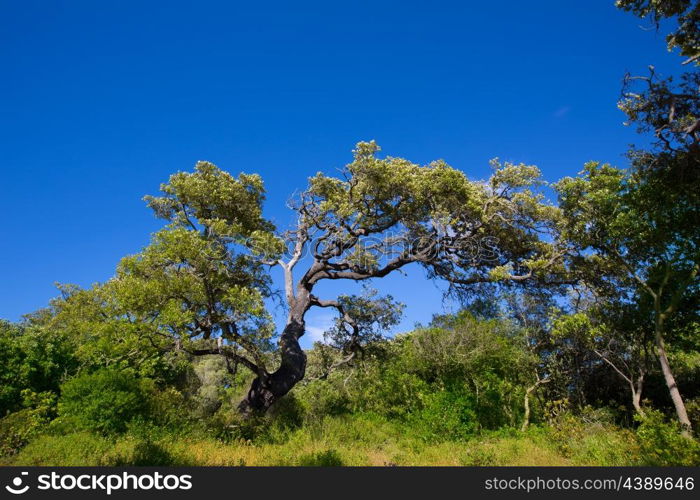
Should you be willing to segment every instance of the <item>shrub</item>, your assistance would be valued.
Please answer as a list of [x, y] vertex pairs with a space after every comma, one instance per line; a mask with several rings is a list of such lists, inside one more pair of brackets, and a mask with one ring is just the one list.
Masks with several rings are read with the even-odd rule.
[[700, 428], [700, 397], [695, 397], [686, 401], [686, 409], [693, 428], [697, 433]]
[[80, 432], [61, 436], [40, 436], [30, 442], [16, 457], [12, 462], [12, 465], [39, 466], [93, 466], [102, 465], [101, 458], [113, 445], [110, 440], [87, 432]]
[[195, 419], [192, 415], [192, 410], [191, 406], [182, 394], [174, 388], [168, 387], [163, 390], [150, 393], [148, 400], [148, 414], [152, 423], [158, 426], [171, 431], [176, 430], [187, 430], [192, 426]]
[[696, 466], [700, 465], [700, 443], [696, 440], [682, 436], [680, 425], [674, 421], [669, 422], [660, 411], [648, 409], [644, 415], [635, 417], [640, 423], [637, 433], [640, 445], [642, 459], [646, 465], [659, 466]]
[[328, 380], [317, 380], [302, 384], [294, 391], [307, 419], [311, 421], [315, 421], [326, 416], [334, 416], [349, 413], [349, 400], [344, 391], [340, 390], [339, 385], [342, 383], [337, 380], [340, 376], [347, 376], [343, 373], [332, 373]]
[[[421, 406], [421, 398], [426, 394], [432, 392], [429, 384], [414, 374], [405, 372], [404, 368], [397, 364], [391, 363], [387, 366], [366, 366], [356, 373], [347, 385], [346, 389], [349, 395], [350, 407], [353, 412], [368, 412], [402, 420], [408, 417], [414, 409]], [[339, 386], [337, 390], [342, 390]]]
[[71, 346], [62, 336], [47, 333], [37, 328], [30, 328], [0, 320], [0, 378], [0, 417], [28, 406], [23, 401], [26, 395], [22, 393], [26, 390], [38, 393], [57, 392], [59, 383], [66, 374], [73, 371], [76, 365]]
[[13, 455], [18, 452], [39, 429], [45, 424], [44, 419], [38, 418], [36, 410], [30, 409], [24, 409], [0, 419], [0, 456], [7, 456]]
[[148, 411], [149, 395], [153, 392], [150, 380], [137, 378], [132, 370], [102, 369], [94, 373], [78, 375], [61, 386], [61, 396], [58, 403], [59, 420], [66, 422], [78, 429], [89, 430], [103, 434], [118, 433], [124, 432], [130, 422], [147, 416]]
[[463, 440], [474, 434], [477, 430], [478, 425], [476, 412], [474, 410], [474, 399], [472, 395], [464, 392], [448, 391], [441, 391], [424, 396], [423, 408], [414, 415], [411, 419], [416, 434], [428, 441], [457, 440]]
[[9, 456], [18, 452], [31, 438], [39, 433], [50, 421], [55, 414], [55, 395], [50, 392], [35, 393], [26, 389], [22, 392], [25, 408], [0, 419], [0, 456]]
[[574, 414], [570, 409], [564, 409], [567, 401], [555, 401], [553, 407], [558, 408], [556, 415], [549, 418], [549, 425], [545, 426], [539, 430], [541, 439], [563, 456], [571, 460], [577, 465], [597, 465], [606, 466], [637, 465], [639, 461], [639, 452], [634, 433], [628, 430], [621, 429], [612, 423], [613, 416], [610, 411], [588, 407], [581, 409], [580, 414]]
[[290, 393], [275, 403], [268, 412], [268, 417], [273, 425], [283, 429], [294, 429], [303, 426], [305, 415], [305, 409], [294, 393]]

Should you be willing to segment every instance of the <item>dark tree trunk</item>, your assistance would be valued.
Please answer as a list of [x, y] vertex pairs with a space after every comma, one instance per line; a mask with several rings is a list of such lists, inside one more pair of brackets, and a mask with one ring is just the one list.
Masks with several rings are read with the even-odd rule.
[[298, 340], [304, 333], [305, 327], [303, 319], [299, 320], [291, 319], [282, 332], [279, 343], [281, 360], [280, 366], [274, 373], [259, 375], [255, 378], [247, 395], [239, 405], [239, 410], [243, 415], [264, 414], [270, 407], [274, 403], [289, 392], [294, 386], [304, 378], [306, 365], [306, 355], [300, 346]]

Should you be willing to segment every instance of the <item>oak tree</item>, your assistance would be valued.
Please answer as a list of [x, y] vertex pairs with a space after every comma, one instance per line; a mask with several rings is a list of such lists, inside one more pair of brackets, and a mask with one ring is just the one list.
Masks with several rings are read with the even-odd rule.
[[[326, 297], [316, 295], [317, 284], [326, 281], [362, 282], [387, 276], [413, 263], [425, 267], [430, 278], [444, 280], [457, 290], [488, 282], [536, 280], [546, 281], [555, 275], [562, 250], [546, 235], [555, 230], [558, 210], [544, 201], [537, 167], [494, 162], [492, 176], [485, 182], [469, 180], [464, 173], [439, 160], [424, 166], [396, 157], [378, 158], [379, 147], [373, 142], [358, 143], [353, 159], [336, 178], [319, 172], [291, 206], [296, 213], [296, 226], [281, 234], [262, 216], [263, 186], [259, 176], [242, 174], [236, 178], [208, 163], [199, 163], [193, 173], [176, 173], [162, 188], [163, 196], [146, 198], [150, 207], [169, 223], [140, 254], [124, 258], [113, 281], [122, 305], [151, 326], [153, 336], [174, 338], [174, 346], [194, 355], [221, 355], [234, 367], [241, 365], [251, 370], [255, 378], [240, 408], [243, 413], [264, 412], [305, 377], [306, 355], [298, 342], [305, 332], [305, 314], [314, 307], [336, 309], [339, 320], [330, 335], [351, 355], [375, 328], [395, 323], [399, 310], [393, 300], [379, 295]], [[264, 301], [273, 295], [268, 266], [280, 266], [284, 276], [283, 300], [288, 314], [283, 330], [277, 336]]]

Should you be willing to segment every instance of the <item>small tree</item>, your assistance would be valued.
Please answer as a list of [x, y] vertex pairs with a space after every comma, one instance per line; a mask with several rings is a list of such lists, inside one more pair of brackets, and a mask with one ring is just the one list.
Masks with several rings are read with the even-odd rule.
[[326, 379], [332, 371], [340, 367], [352, 363], [359, 356], [365, 355], [365, 347], [375, 345], [384, 338], [384, 334], [392, 327], [399, 323], [404, 308], [403, 304], [395, 301], [391, 295], [380, 296], [376, 290], [365, 287], [361, 295], [341, 295], [333, 302], [320, 303], [319, 307], [334, 307], [339, 314], [331, 326], [324, 333], [324, 343], [317, 342], [314, 347], [319, 352], [321, 372], [313, 378], [318, 379]]
[[691, 424], [668, 358], [667, 345], [670, 332], [668, 326], [685, 301], [697, 292], [700, 263], [700, 108], [700, 74], [697, 70], [700, 59], [700, 3], [696, 0], [618, 0], [615, 5], [642, 18], [649, 18], [658, 29], [662, 20], [667, 20], [674, 26], [666, 38], [669, 50], [679, 49], [689, 70], [678, 79], [658, 77], [652, 65], [649, 76], [626, 76], [619, 106], [639, 132], [655, 134], [652, 143], [647, 149], [633, 148], [628, 154], [633, 166], [628, 172], [595, 163], [587, 164], [580, 178], [561, 180], [557, 186], [565, 219], [565, 236], [578, 247], [584, 267], [590, 271], [589, 281], [600, 295], [615, 295], [613, 301], [635, 305], [638, 317], [645, 318], [653, 325], [653, 336], [661, 369], [679, 420], [687, 436], [691, 431]]
[[588, 163], [580, 177], [563, 179], [556, 185], [565, 219], [563, 235], [576, 245], [588, 264], [614, 282], [618, 300], [636, 303], [638, 313], [642, 317], [648, 312], [652, 323], [657, 353], [663, 374], [680, 422], [689, 431], [691, 425], [668, 358], [667, 347], [667, 325], [671, 316], [677, 312], [679, 305], [696, 287], [700, 260], [698, 234], [688, 234], [689, 226], [697, 228], [694, 218], [697, 207], [686, 205], [672, 207], [658, 201], [658, 194], [653, 192], [647, 178], [643, 175], [629, 174], [608, 165]]
[[591, 317], [591, 310], [584, 313], [576, 313], [568, 315], [562, 315], [554, 319], [552, 326], [552, 336], [558, 340], [571, 343], [594, 353], [600, 361], [612, 369], [618, 377], [622, 379], [629, 389], [630, 401], [636, 413], [644, 414], [641, 404], [644, 380], [648, 372], [648, 361], [649, 355], [644, 332], [612, 330], [610, 323], [602, 322], [596, 324]]

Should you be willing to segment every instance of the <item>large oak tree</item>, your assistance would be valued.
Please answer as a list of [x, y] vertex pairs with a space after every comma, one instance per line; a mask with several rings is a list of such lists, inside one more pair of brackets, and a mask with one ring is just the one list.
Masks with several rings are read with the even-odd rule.
[[[313, 307], [337, 309], [336, 339], [343, 338], [349, 352], [359, 345], [363, 332], [373, 324], [395, 322], [396, 304], [385, 297], [370, 295], [360, 298], [350, 295], [323, 298], [314, 292], [322, 281], [362, 282], [387, 276], [413, 263], [425, 267], [430, 278], [445, 280], [457, 290], [492, 281], [550, 280], [561, 254], [550, 235], [555, 229], [558, 210], [543, 201], [537, 167], [494, 162], [492, 175], [486, 182], [470, 180], [464, 173], [439, 160], [423, 166], [401, 158], [378, 158], [379, 147], [373, 142], [358, 143], [353, 160], [337, 178], [320, 173], [309, 179], [308, 187], [292, 203], [297, 225], [280, 234], [262, 216], [263, 186], [257, 175], [232, 176], [209, 163], [199, 163], [192, 173], [177, 172], [162, 188], [163, 196], [146, 198], [150, 207], [169, 223], [140, 254], [124, 258], [111, 285], [124, 309], [149, 325], [150, 335], [160, 340], [170, 338], [172, 347], [197, 355], [221, 355], [233, 368], [242, 364], [256, 376], [240, 408], [243, 413], [263, 412], [305, 377], [306, 356], [298, 342], [305, 332], [305, 315]], [[268, 272], [271, 265], [282, 268], [285, 283], [281, 295], [288, 315], [283, 330], [277, 335], [264, 301], [274, 295]], [[365, 317], [370, 310], [377, 319]]]

